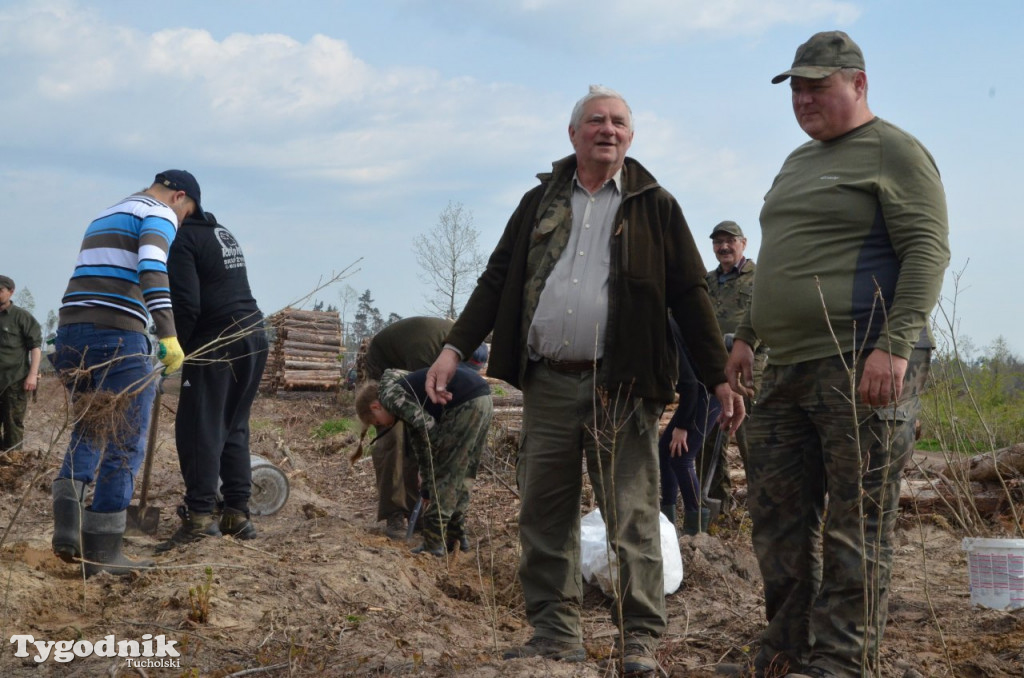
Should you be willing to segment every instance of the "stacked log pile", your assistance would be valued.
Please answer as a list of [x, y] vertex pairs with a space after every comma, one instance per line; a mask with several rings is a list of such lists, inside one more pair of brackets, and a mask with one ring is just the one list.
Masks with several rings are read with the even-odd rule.
[[339, 390], [343, 375], [343, 367], [338, 358], [342, 350], [342, 337], [339, 313], [335, 311], [306, 311], [287, 308], [269, 317], [274, 336], [261, 386], [262, 392], [271, 394], [281, 390], [292, 391], [315, 390]]
[[956, 513], [962, 515], [977, 513], [985, 518], [1007, 512], [1012, 502], [1019, 502], [1024, 496], [1024, 444], [1017, 444], [968, 458], [959, 458], [954, 455], [945, 455], [944, 463], [933, 463], [933, 468], [924, 468], [921, 464], [911, 462], [907, 478], [902, 479], [900, 501], [901, 508], [911, 508], [919, 513]]

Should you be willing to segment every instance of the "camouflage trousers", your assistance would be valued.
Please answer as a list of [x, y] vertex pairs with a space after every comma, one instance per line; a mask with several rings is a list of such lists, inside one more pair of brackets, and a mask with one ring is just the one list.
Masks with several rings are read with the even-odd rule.
[[377, 437], [372, 444], [371, 453], [378, 493], [378, 503], [377, 520], [385, 520], [395, 513], [401, 513], [407, 516], [411, 513], [418, 499], [418, 466], [414, 454], [406, 453], [405, 424], [399, 419], [395, 424]]
[[658, 418], [663, 407], [623, 394], [609, 394], [595, 387], [593, 372], [571, 373], [556, 372], [540, 362], [530, 362], [523, 384], [524, 402], [523, 433], [517, 463], [517, 482], [521, 496], [519, 523], [522, 551], [519, 568], [527, 615], [535, 636], [570, 642], [582, 641], [581, 612], [583, 597], [580, 534], [583, 459], [614, 550], [620, 564], [618, 585], [621, 607], [612, 604], [613, 621], [621, 623], [625, 632], [659, 636], [666, 628], [666, 618], [659, 520], [659, 495]]
[[[749, 508], [753, 523], [753, 543], [764, 581], [767, 625], [755, 664], [767, 675], [773, 675], [768, 666], [797, 671], [814, 666], [836, 676], [864, 676], [874, 664], [886, 620], [892, 560], [891, 538], [897, 516], [901, 474], [914, 446], [914, 424], [921, 407], [919, 396], [929, 376], [930, 350], [917, 349], [910, 358], [899, 403], [872, 411], [857, 400], [851, 405], [851, 383], [842, 359], [837, 357], [784, 366], [767, 366], [758, 400], [749, 423], [750, 448], [748, 462]], [[858, 378], [863, 368], [863, 360], [855, 367]]]
[[472, 399], [444, 412], [442, 418], [430, 435], [430, 449], [427, 454], [419, 454], [421, 483], [431, 500], [424, 510], [422, 528], [424, 543], [430, 549], [459, 539], [465, 534], [464, 520], [470, 501], [470, 496], [482, 453], [486, 446], [488, 433], [493, 413], [492, 398], [488, 395]]
[[7, 451], [21, 448], [24, 436], [24, 419], [27, 408], [29, 393], [24, 390], [24, 380], [18, 380], [0, 392], [0, 456]]

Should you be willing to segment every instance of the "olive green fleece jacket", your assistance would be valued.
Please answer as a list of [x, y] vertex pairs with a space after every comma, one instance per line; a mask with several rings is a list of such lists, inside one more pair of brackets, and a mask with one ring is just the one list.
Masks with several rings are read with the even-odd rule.
[[927, 320], [937, 301], [950, 256], [945, 195], [935, 160], [916, 138], [882, 119], [877, 118], [829, 142], [811, 141], [797, 148], [786, 160], [767, 195], [760, 216], [762, 239], [750, 312], [735, 336], [752, 344], [755, 337], [770, 346], [769, 364], [787, 365], [876, 347], [907, 359], [915, 346], [931, 347]]
[[[620, 391], [660, 404], [673, 401], [677, 358], [668, 324], [667, 310], [672, 310], [704, 384], [710, 388], [726, 381], [724, 367], [727, 356], [706, 286], [704, 264], [677, 201], [633, 158], [626, 158], [622, 171], [622, 201], [613, 225], [608, 322], [598, 383], [614, 393]], [[472, 294], [446, 341], [468, 356], [493, 329], [488, 375], [519, 386], [528, 361], [524, 317], [532, 317], [532, 309], [524, 309], [526, 303], [535, 304], [540, 294], [527, 298], [527, 260], [530, 249], [551, 234], [537, 231], [537, 224], [553, 201], [567, 197], [576, 168], [575, 155], [555, 162], [551, 173], [538, 174], [541, 184], [525, 194], [511, 218]], [[558, 228], [571, 228], [571, 218], [560, 224]]]

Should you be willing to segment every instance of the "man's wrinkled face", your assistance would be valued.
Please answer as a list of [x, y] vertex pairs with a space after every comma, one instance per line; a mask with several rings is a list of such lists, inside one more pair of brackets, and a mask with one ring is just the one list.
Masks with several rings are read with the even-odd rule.
[[860, 73], [850, 76], [840, 71], [820, 80], [800, 77], [791, 77], [792, 106], [798, 123], [805, 133], [815, 140], [824, 141], [836, 138], [856, 127], [856, 117], [860, 97], [866, 95], [866, 80], [864, 74]]
[[733, 269], [742, 259], [746, 244], [746, 238], [735, 236], [727, 233], [719, 232], [714, 235], [712, 242], [715, 255], [722, 267], [722, 271], [727, 273]]
[[0, 308], [6, 307], [10, 301], [13, 295], [14, 291], [6, 287], [0, 286]]
[[622, 165], [633, 138], [628, 107], [622, 100], [610, 97], [590, 100], [584, 105], [583, 114], [577, 129], [569, 128], [569, 135], [577, 156], [578, 164], [584, 167], [602, 167], [617, 170]]

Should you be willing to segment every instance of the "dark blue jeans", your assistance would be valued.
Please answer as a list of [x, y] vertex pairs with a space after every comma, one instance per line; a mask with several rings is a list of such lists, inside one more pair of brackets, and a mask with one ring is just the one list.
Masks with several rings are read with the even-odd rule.
[[134, 489], [134, 478], [144, 460], [147, 436], [156, 386], [151, 344], [145, 333], [98, 327], [90, 323], [76, 323], [58, 328], [53, 361], [74, 401], [79, 401], [96, 392], [109, 392], [118, 396], [118, 412], [113, 426], [100, 425], [98, 431], [83, 422], [91, 421], [88, 411], [74, 421], [70, 442], [58, 475], [62, 478], [71, 478], [95, 485], [91, 509], [97, 512], [119, 512], [129, 505]]
[[690, 423], [687, 429], [687, 450], [681, 456], [671, 457], [670, 444], [674, 427], [670, 422], [659, 439], [659, 462], [661, 477], [661, 504], [675, 506], [678, 494], [681, 492], [685, 511], [698, 511], [701, 491], [701, 481], [695, 469], [695, 461], [704, 443], [705, 435], [712, 430], [720, 413], [721, 408], [716, 398], [708, 396], [702, 387], [699, 391], [696, 421]]

